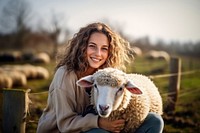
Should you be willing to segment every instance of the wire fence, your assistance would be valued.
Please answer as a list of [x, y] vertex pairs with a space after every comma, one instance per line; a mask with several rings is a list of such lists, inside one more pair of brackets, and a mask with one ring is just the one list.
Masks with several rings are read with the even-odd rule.
[[[170, 73], [168, 74], [163, 74], [153, 75], [149, 75], [148, 77], [153, 80], [155, 79], [162, 78], [168, 78], [173, 76], [177, 76], [179, 74], [177, 73]], [[196, 73], [200, 72], [200, 70], [191, 70], [193, 71], [189, 71], [181, 72], [182, 73], [179, 75], [183, 76], [181, 75], [187, 75]], [[48, 91], [45, 91], [41, 92], [30, 92], [29, 95], [39, 95], [48, 94]], [[173, 94], [176, 92], [174, 92], [170, 93], [160, 94], [164, 96], [169, 94]], [[1, 94], [2, 92], [3, 91], [0, 92]]]
[[[154, 75], [150, 75], [149, 77], [150, 79], [163, 78], [175, 76], [176, 76], [180, 73], [172, 73], [168, 74], [164, 74]], [[185, 75], [192, 74], [198, 72], [200, 72], [200, 70], [193, 70], [191, 71], [181, 72], [180, 75]]]
[[[177, 76], [179, 74], [177, 73], [173, 73], [169, 74], [165, 74], [153, 75], [149, 75], [148, 77], [153, 80], [161, 78], [168, 78], [173, 76]], [[192, 74], [200, 72], [200, 70], [191, 70], [193, 71], [189, 71], [181, 72], [181, 76], [186, 75]], [[42, 92], [34, 92], [36, 93], [30, 92], [29, 95], [39, 95], [48, 94], [48, 91], [44, 91]], [[169, 93], [170, 92], [166, 93], [164, 93], [160, 95], [165, 96], [170, 94], [174, 94], [177, 92], [173, 92]], [[183, 92], [181, 93], [185, 93], [187, 92]], [[179, 97], [181, 96], [183, 95], [179, 95]]]

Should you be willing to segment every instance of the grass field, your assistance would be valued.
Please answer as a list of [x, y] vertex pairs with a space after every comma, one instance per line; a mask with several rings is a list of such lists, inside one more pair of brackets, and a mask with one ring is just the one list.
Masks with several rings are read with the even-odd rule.
[[[164, 133], [190, 133], [199, 132], [200, 130], [200, 84], [199, 86], [200, 80], [200, 60], [192, 58], [184, 57], [181, 58], [182, 65], [181, 70], [182, 68], [182, 72], [192, 71], [195, 70], [195, 72], [187, 75], [182, 75], [181, 78], [180, 88], [178, 97], [175, 110], [172, 114], [167, 114], [165, 111], [163, 116], [165, 123]], [[140, 58], [135, 60], [134, 68], [133, 71], [135, 72], [142, 73], [148, 75], [156, 75], [165, 74], [169, 73], [169, 64], [165, 62], [161, 61], [151, 61]], [[158, 87], [162, 97], [163, 97], [164, 107], [165, 107], [168, 101], [167, 96], [169, 85], [169, 78], [164, 77], [166, 78], [157, 78], [153, 79], [154, 82]]]
[[[200, 60], [192, 58], [182, 57], [182, 71], [199, 70], [194, 73], [186, 75], [181, 75], [181, 81], [179, 94], [178, 99], [175, 110], [172, 114], [168, 114], [164, 113], [163, 117], [165, 122], [164, 133], [185, 133], [196, 132], [200, 131], [200, 84], [199, 86], [200, 80]], [[54, 62], [47, 65], [41, 65], [45, 67], [49, 70], [51, 77], [47, 80], [32, 80], [28, 81], [28, 85], [23, 88], [27, 89], [31, 89], [29, 96], [32, 102], [30, 105], [29, 114], [27, 118], [26, 131], [29, 133], [36, 133], [37, 123], [39, 118], [46, 104], [47, 99], [48, 95], [48, 88], [53, 76], [55, 64]], [[167, 62], [158, 60], [152, 60], [150, 61], [143, 58], [136, 58], [134, 63], [127, 65], [127, 73], [133, 72], [140, 73], [147, 75], [154, 75], [165, 74], [169, 73], [169, 65]], [[165, 107], [167, 103], [167, 96], [169, 85], [169, 77], [163, 78], [153, 78], [154, 83], [158, 86], [160, 92], [163, 98], [164, 106]]]

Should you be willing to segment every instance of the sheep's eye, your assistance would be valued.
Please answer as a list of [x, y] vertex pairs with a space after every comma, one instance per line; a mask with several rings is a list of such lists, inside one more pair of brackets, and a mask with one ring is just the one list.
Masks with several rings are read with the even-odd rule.
[[122, 91], [124, 89], [121, 87], [120, 86], [119, 91]]
[[97, 88], [97, 86], [98, 85], [94, 84], [94, 87]]
[[94, 84], [94, 89], [98, 94], [98, 89], [96, 84]]

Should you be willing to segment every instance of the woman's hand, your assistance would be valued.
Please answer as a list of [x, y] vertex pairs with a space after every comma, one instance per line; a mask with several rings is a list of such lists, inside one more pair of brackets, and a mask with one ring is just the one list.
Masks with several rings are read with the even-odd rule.
[[120, 131], [124, 128], [125, 122], [125, 120], [121, 119], [112, 121], [108, 120], [109, 119], [99, 117], [98, 123], [100, 128], [110, 131], [114, 133], [120, 133]]

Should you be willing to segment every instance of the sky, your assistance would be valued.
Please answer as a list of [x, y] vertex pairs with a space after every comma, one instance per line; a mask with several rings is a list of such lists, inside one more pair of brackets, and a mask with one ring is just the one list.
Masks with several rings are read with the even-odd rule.
[[[147, 36], [153, 41], [156, 41], [161, 39], [166, 42], [177, 41], [182, 42], [186, 42], [190, 41], [195, 42], [200, 41], [200, 0], [70, 0], [26, 0], [30, 2], [30, 8], [32, 12], [32, 17], [27, 23], [33, 30], [37, 30], [39, 26], [40, 27], [51, 29], [51, 24], [52, 13], [60, 20], [59, 23], [63, 29], [70, 28], [73, 33], [77, 32], [79, 28], [85, 26], [90, 23], [99, 21], [104, 22], [108, 22], [117, 29], [115, 30], [121, 30], [125, 34], [130, 37], [135, 38]], [[0, 11], [6, 4], [5, 0], [0, 0]], [[8, 30], [10, 28], [3, 28], [0, 25], [0, 33], [4, 30]], [[20, 1], [25, 1], [23, 0], [17, 0]], [[13, 26], [9, 26], [12, 28]]]

